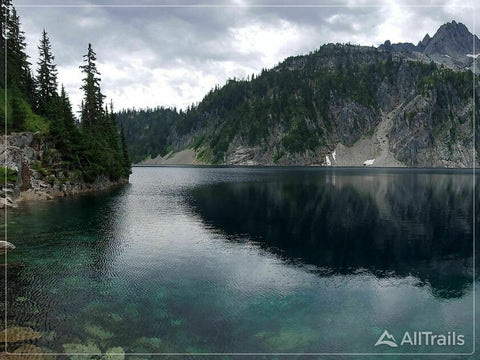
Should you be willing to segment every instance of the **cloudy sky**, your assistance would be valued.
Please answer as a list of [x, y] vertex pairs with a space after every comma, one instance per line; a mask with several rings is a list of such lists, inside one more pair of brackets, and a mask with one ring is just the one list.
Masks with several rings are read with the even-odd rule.
[[[149, 0], [14, 0], [27, 38], [28, 50], [32, 63], [37, 61], [37, 46], [41, 32], [44, 27], [50, 37], [59, 71], [59, 79], [66, 88], [77, 111], [82, 97], [80, 89], [82, 76], [79, 66], [90, 41], [96, 51], [102, 79], [102, 88], [108, 99], [113, 99], [116, 108], [170, 106], [182, 108], [199, 101], [216, 84], [223, 85], [228, 78], [242, 78], [275, 65], [287, 56], [309, 52], [326, 43], [351, 43], [376, 46], [388, 39], [394, 42], [419, 42], [427, 32], [432, 36], [439, 26], [454, 19], [478, 34], [479, 24], [474, 27], [472, 0], [421, 1], [418, 8], [418, 1], [397, 0], [383, 1], [340, 1], [248, 0]], [[416, 3], [417, 7], [409, 6]]]

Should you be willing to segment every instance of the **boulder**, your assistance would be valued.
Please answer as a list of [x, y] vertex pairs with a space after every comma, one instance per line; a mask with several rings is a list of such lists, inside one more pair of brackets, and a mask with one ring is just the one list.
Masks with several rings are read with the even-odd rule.
[[37, 339], [41, 337], [41, 334], [28, 327], [10, 327], [0, 332], [0, 340], [9, 343], [22, 342], [24, 341]]
[[[71, 343], [63, 344], [63, 349], [66, 354], [87, 354], [82, 356], [85, 360], [85, 358], [89, 358], [95, 354], [101, 355], [101, 351], [97, 345], [92, 341], [88, 341], [86, 344], [78, 343]], [[77, 356], [77, 358], [81, 358], [81, 356]], [[70, 356], [71, 359], [74, 356]]]
[[4, 208], [6, 206], [15, 208], [18, 207], [18, 204], [12, 200], [9, 201], [9, 198], [1, 197], [0, 198], [0, 208]]
[[113, 347], [115, 348], [108, 349], [105, 354], [102, 358], [104, 360], [124, 360], [125, 358], [125, 351], [120, 347]]
[[[25, 344], [20, 347], [13, 352], [13, 354], [22, 354], [21, 359], [26, 360], [43, 360], [45, 359], [44, 352], [42, 349], [36, 346], [29, 344]], [[17, 358], [20, 356], [16, 355], [18, 356], [14, 356], [11, 358]]]
[[34, 134], [30, 132], [24, 132], [20, 133], [12, 133], [8, 135], [7, 139], [10, 146], [23, 147], [28, 146], [32, 143]]
[[[15, 246], [9, 242], [5, 241], [0, 241], [0, 255], [4, 254], [9, 251], [15, 249]], [[0, 340], [1, 342], [1, 337]]]

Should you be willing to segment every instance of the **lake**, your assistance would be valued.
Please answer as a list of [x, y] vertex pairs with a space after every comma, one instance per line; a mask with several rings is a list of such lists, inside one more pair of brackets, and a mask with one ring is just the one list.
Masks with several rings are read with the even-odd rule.
[[[49, 352], [96, 352], [118, 347], [128, 353], [466, 353], [472, 352], [474, 315], [472, 240], [473, 195], [471, 170], [380, 169], [368, 168], [250, 168], [208, 167], [135, 167], [128, 186], [106, 192], [25, 204], [8, 212], [8, 238], [17, 248], [8, 254], [8, 326], [27, 326], [42, 332], [43, 336], [34, 343]], [[399, 345], [405, 331], [430, 331], [434, 334], [463, 335], [464, 345]], [[374, 345], [385, 330], [394, 336], [399, 346]], [[468, 358], [451, 355], [444, 359]]]

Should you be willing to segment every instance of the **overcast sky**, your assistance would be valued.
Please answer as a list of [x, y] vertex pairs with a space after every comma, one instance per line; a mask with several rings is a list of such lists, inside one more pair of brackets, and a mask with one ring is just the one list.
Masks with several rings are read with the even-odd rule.
[[[410, 0], [325, 2], [306, 0], [299, 1], [221, 0], [200, 1], [176, 0], [169, 1], [125, 0], [14, 0], [27, 38], [28, 52], [34, 65], [37, 60], [37, 47], [42, 29], [45, 28], [51, 40], [60, 80], [65, 86], [74, 106], [74, 110], [78, 110], [82, 95], [80, 90], [82, 75], [79, 66], [90, 41], [96, 51], [102, 80], [102, 89], [108, 100], [113, 99], [116, 109], [135, 107], [175, 106], [182, 108], [199, 101], [216, 84], [223, 85], [228, 78], [242, 78], [275, 65], [286, 57], [309, 52], [326, 43], [351, 43], [377, 46], [388, 39], [394, 42], [418, 42], [428, 32], [432, 37], [440, 25], [451, 20], [462, 22], [474, 32], [472, 0], [420, 1], [421, 7], [407, 6], [419, 2]], [[336, 4], [331, 7], [311, 7], [319, 4]], [[179, 3], [198, 7], [178, 7]], [[157, 6], [171, 4], [175, 7]], [[292, 7], [299, 4], [308, 6]], [[477, 23], [475, 33], [479, 33]]]

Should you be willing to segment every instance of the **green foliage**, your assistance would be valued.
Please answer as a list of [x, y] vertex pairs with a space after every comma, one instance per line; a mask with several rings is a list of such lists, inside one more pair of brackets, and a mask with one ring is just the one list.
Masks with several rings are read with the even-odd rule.
[[116, 114], [116, 117], [120, 127], [124, 129], [124, 134], [127, 144], [129, 144], [128, 151], [129, 158], [134, 162], [138, 162], [150, 156], [154, 158], [159, 155], [164, 156], [173, 150], [171, 143], [171, 130], [182, 116], [174, 109], [157, 108], [153, 109], [148, 108], [141, 110], [124, 110]]
[[5, 184], [5, 180], [7, 180], [7, 183], [15, 183], [17, 180], [17, 171], [14, 170], [8, 167], [2, 167], [0, 170], [0, 184]]
[[[445, 89], [451, 90], [455, 92], [455, 94], [462, 98], [471, 97], [473, 91], [472, 87], [473, 75], [472, 71], [466, 71], [460, 72], [449, 69], [438, 69], [438, 70], [430, 73], [420, 78], [417, 84], [417, 88], [423, 96], [426, 96], [433, 91], [441, 91]], [[445, 91], [441, 94], [445, 93]]]
[[[449, 69], [437, 69], [437, 70], [420, 78], [417, 84], [417, 88], [423, 96], [431, 98], [433, 105], [431, 120], [431, 128], [434, 139], [438, 139], [442, 133], [448, 134], [446, 138], [442, 139], [449, 148], [458, 140], [455, 128], [459, 126], [465, 122], [465, 118], [453, 116], [451, 109], [460, 106], [465, 106], [467, 101], [473, 98], [473, 83], [478, 84], [478, 76], [474, 76], [471, 71], [466, 71], [460, 72]], [[410, 121], [412, 121], [414, 114], [410, 113]], [[475, 106], [478, 112], [479, 107]], [[479, 102], [477, 97], [476, 102]]]
[[50, 41], [45, 30], [43, 30], [39, 48], [39, 57], [36, 81], [37, 88], [36, 97], [36, 108], [39, 113], [45, 116], [55, 116], [56, 105], [55, 102], [58, 95], [57, 90], [58, 86], [57, 81], [57, 71], [56, 66], [54, 63], [54, 57], [51, 51], [51, 46]]
[[212, 149], [209, 147], [204, 147], [206, 148], [202, 148], [197, 155], [197, 159], [201, 162], [206, 163], [213, 163], [213, 156]]
[[50, 173], [50, 171], [44, 167], [42, 163], [40, 161], [36, 161], [31, 164], [31, 168], [39, 173], [44, 177], [48, 176]]
[[[43, 117], [33, 112], [32, 108], [24, 98], [19, 94], [18, 90], [13, 89], [9, 89], [7, 95], [7, 117], [8, 121], [7, 126], [7, 130], [12, 131], [27, 131], [38, 132], [45, 135], [49, 130], [49, 125], [47, 120]], [[3, 125], [5, 124], [5, 89], [0, 88], [0, 132], [4, 129]]]
[[192, 148], [195, 150], [198, 150], [202, 144], [206, 141], [206, 135], [201, 135], [196, 137], [195, 137], [190, 146]]
[[305, 120], [300, 118], [295, 118], [289, 132], [282, 138], [282, 143], [286, 151], [290, 153], [301, 153], [307, 150], [315, 150], [319, 144], [318, 141], [319, 137], [317, 136], [316, 132], [309, 129], [307, 125]]
[[283, 150], [280, 150], [276, 147], [272, 157], [272, 161], [276, 164], [285, 154]]

